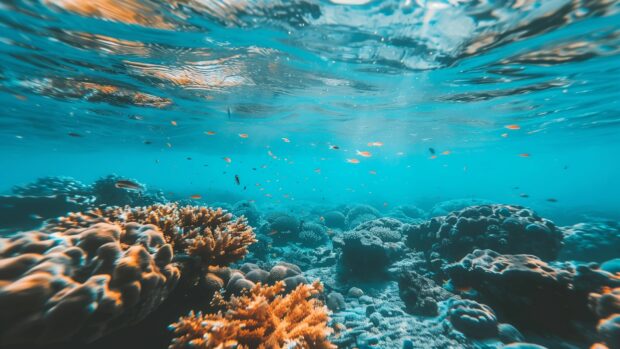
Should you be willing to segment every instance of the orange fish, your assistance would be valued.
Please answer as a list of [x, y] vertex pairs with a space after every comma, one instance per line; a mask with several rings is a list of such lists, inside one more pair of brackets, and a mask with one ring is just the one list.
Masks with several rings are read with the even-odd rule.
[[440, 154], [444, 155], [448, 155], [452, 152], [448, 150], [444, 151]]
[[171, 123], [173, 126], [177, 126], [177, 122], [173, 120], [172, 119]]
[[349, 159], [345, 160], [349, 163], [354, 164], [358, 164], [361, 162], [357, 159], [353, 158], [351, 159]]
[[435, 159], [438, 157], [435, 155], [433, 155], [429, 158], [431, 159]]
[[530, 154], [528, 153], [522, 153], [518, 155], [521, 157], [527, 158], [530, 157]]
[[370, 157], [373, 155], [368, 151], [361, 151], [357, 150], [356, 152], [358, 156], [359, 155], [365, 157]]
[[195, 195], [191, 195], [190, 198], [193, 199], [197, 200], [202, 198], [202, 196], [198, 194], [193, 194]]
[[241, 138], [244, 138], [245, 139], [249, 137], [249, 135], [245, 133], [241, 133], [237, 135]]
[[27, 97], [23, 95], [15, 94], [16, 95], [12, 95], [17, 99], [23, 101], [27, 100]]
[[520, 126], [515, 124], [510, 124], [512, 125], [506, 125], [505, 128], [511, 130], [519, 130], [521, 127]]
[[466, 286], [464, 287], [460, 287], [456, 289], [460, 292], [468, 292], [472, 290], [472, 287]]
[[209, 136], [214, 135], [217, 133], [213, 131], [207, 131], [203, 133], [207, 134], [205, 135], [211, 135]]
[[232, 162], [231, 158], [227, 157], [222, 158], [224, 159], [224, 161], [228, 162], [226, 163], [231, 163]]
[[382, 142], [374, 141], [376, 142], [369, 142], [367, 145], [371, 147], [380, 147], [384, 145]]
[[370, 169], [369, 174], [374, 175], [376, 175], [376, 171], [375, 170], [371, 170]]
[[281, 139], [286, 143], [290, 143], [290, 140], [288, 138], [284, 137]]

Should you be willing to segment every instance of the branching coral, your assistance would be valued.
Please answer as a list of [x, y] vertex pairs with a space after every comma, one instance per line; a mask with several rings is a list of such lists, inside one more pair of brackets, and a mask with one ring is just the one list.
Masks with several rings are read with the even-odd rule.
[[97, 222], [111, 222], [123, 225], [132, 222], [155, 225], [163, 232], [165, 240], [172, 245], [175, 252], [180, 253], [185, 253], [200, 259], [203, 265], [227, 265], [243, 258], [247, 252], [247, 247], [256, 241], [252, 228], [248, 225], [244, 217], [234, 220], [231, 214], [219, 209], [213, 209], [205, 207], [191, 206], [180, 207], [174, 204], [157, 205], [142, 207], [116, 207], [92, 210], [86, 213], [75, 213], [57, 219], [48, 223], [44, 230], [59, 231], [74, 227], [85, 227]]
[[327, 308], [313, 296], [323, 291], [321, 285], [318, 281], [310, 285], [302, 284], [283, 297], [285, 286], [283, 282], [279, 282], [272, 286], [256, 285], [246, 294], [237, 297], [233, 296], [228, 302], [220, 298], [215, 298], [223, 303], [224, 310], [214, 314], [191, 313], [170, 326], [176, 337], [170, 346], [171, 349], [199, 348], [205, 349], [214, 348], [245, 348], [272, 349], [289, 347], [302, 348], [331, 349], [336, 347], [326, 339], [332, 331], [327, 325], [329, 320]]

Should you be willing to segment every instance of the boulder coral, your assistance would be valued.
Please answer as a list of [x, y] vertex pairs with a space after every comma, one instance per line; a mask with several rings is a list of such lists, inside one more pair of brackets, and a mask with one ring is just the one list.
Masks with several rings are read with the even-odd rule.
[[[503, 255], [490, 250], [477, 250], [465, 257], [459, 262], [448, 265], [444, 269], [454, 285], [460, 288], [472, 288], [479, 292], [483, 300], [502, 316], [511, 322], [523, 327], [564, 333], [572, 327], [575, 321], [593, 324], [595, 320], [588, 308], [588, 293], [606, 287], [620, 287], [620, 279], [609, 273], [588, 265], [574, 265], [567, 263], [551, 265], [532, 255]], [[535, 311], [537, 316], [530, 316]]]
[[345, 224], [350, 230], [356, 227], [360, 224], [380, 217], [381, 215], [378, 210], [371, 206], [367, 205], [356, 205], [349, 209], [345, 217]]
[[180, 277], [179, 268], [172, 262], [173, 250], [158, 227], [131, 222], [122, 226], [108, 223], [98, 223], [85, 227], [79, 227], [51, 233], [38, 231], [22, 232], [8, 238], [0, 239], [0, 331], [0, 345], [13, 344], [53, 343], [71, 340], [90, 341], [121, 327], [137, 323], [162, 303], [173, 289]]
[[473, 300], [465, 299], [451, 299], [448, 306], [449, 308], [448, 313], [451, 324], [458, 330], [462, 332], [466, 335], [475, 338], [487, 338], [497, 336], [498, 332], [498, 322], [494, 311], [489, 307]]
[[170, 346], [171, 349], [246, 348], [268, 349], [275, 348], [302, 348], [331, 349], [336, 348], [327, 338], [333, 332], [328, 326], [329, 318], [327, 308], [314, 296], [322, 292], [322, 285], [316, 282], [311, 285], [302, 284], [286, 295], [282, 295], [285, 289], [284, 282], [279, 282], [272, 286], [256, 285], [248, 292], [240, 296], [233, 296], [227, 301], [218, 296], [213, 300], [224, 309], [215, 314], [205, 314], [191, 312], [169, 326], [175, 336]]
[[[597, 316], [600, 320], [597, 326], [597, 330], [601, 339], [605, 346], [611, 349], [616, 349], [620, 348], [620, 287], [613, 288], [607, 287], [603, 287], [600, 291], [591, 293], [589, 297], [589, 302], [590, 308]], [[616, 276], [620, 278], [620, 274]]]
[[436, 217], [422, 224], [409, 226], [406, 232], [408, 246], [412, 248], [426, 252], [431, 258], [435, 255], [448, 261], [455, 261], [476, 249], [491, 249], [499, 253], [520, 254], [524, 253], [536, 255], [544, 260], [551, 260], [556, 258], [560, 250], [562, 241], [562, 232], [550, 221], [540, 217], [532, 210], [519, 206], [504, 205], [495, 204], [468, 207], [459, 211], [454, 211], [443, 217]]
[[596, 222], [592, 223], [579, 223], [574, 225], [561, 228], [564, 235], [564, 245], [559, 255], [559, 259], [564, 260], [574, 260], [603, 262], [609, 259], [617, 258], [620, 253], [620, 225], [616, 222]]

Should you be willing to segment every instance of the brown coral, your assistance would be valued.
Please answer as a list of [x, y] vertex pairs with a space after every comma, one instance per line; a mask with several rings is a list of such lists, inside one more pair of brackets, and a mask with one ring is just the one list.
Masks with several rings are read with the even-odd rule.
[[231, 214], [219, 209], [213, 209], [205, 207], [190, 206], [180, 207], [175, 204], [157, 205], [133, 208], [127, 207], [122, 208], [116, 207], [94, 210], [84, 213], [75, 213], [50, 221], [44, 229], [50, 231], [61, 231], [71, 227], [83, 227], [98, 222], [114, 222], [122, 225], [131, 222], [136, 222], [142, 224], [152, 224], [160, 228], [167, 242], [171, 244], [177, 253], [184, 253], [200, 258], [203, 265], [227, 265], [243, 258], [247, 252], [247, 247], [255, 241], [255, 236], [252, 229], [243, 217], [234, 220]]
[[131, 223], [122, 226], [106, 223], [98, 223], [88, 227], [50, 233], [34, 231], [19, 233], [12, 237], [0, 239], [0, 334], [0, 345], [24, 343], [47, 343], [71, 340], [91, 341], [120, 327], [136, 323], [158, 307], [174, 288], [180, 276], [179, 270], [172, 262], [173, 252], [171, 246], [166, 243], [160, 230], [156, 226]]
[[321, 284], [317, 281], [311, 285], [302, 284], [286, 295], [282, 295], [285, 289], [283, 281], [271, 286], [256, 285], [246, 294], [237, 297], [233, 296], [228, 302], [219, 297], [214, 299], [223, 303], [225, 309], [215, 314], [191, 313], [170, 326], [176, 337], [170, 345], [170, 349], [199, 348], [205, 349], [214, 348], [245, 348], [272, 349], [288, 347], [303, 348], [330, 349], [335, 348], [326, 338], [333, 331], [327, 325], [329, 320], [327, 308], [313, 296], [323, 291]]

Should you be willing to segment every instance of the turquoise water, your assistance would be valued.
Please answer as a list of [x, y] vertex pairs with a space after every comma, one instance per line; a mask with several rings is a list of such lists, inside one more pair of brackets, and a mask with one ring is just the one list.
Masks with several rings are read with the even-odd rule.
[[343, 205], [370, 204], [385, 215], [400, 206], [418, 206], [429, 213], [436, 204], [457, 198], [526, 206], [559, 225], [620, 220], [620, 1], [602, 0], [359, 1], [141, 0], [2, 0], [0, 10], [0, 194], [11, 196], [13, 186], [24, 186], [42, 177], [70, 177], [87, 184], [111, 174], [163, 192], [168, 202], [202, 205], [250, 201], [262, 212], [338, 207]]

